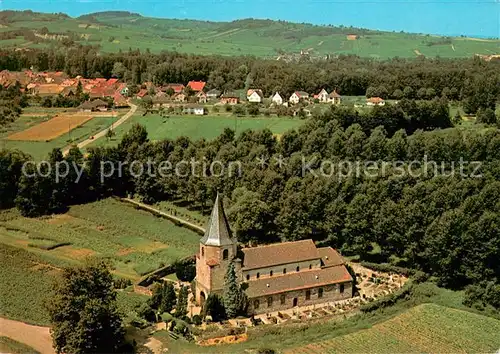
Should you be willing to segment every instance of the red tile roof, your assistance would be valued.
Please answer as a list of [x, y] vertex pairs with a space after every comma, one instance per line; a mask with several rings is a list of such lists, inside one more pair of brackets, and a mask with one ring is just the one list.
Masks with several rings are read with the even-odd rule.
[[369, 102], [374, 103], [380, 103], [385, 101], [382, 98], [378, 97], [372, 97], [366, 100]]
[[206, 84], [205, 82], [201, 81], [190, 81], [188, 84], [189, 87], [194, 91], [198, 92], [203, 90]]
[[112, 85], [116, 84], [119, 80], [120, 79], [113, 78], [111, 80], [110, 78], [107, 82], [107, 85]]
[[321, 248], [318, 248], [318, 251], [321, 258], [323, 268], [324, 267], [329, 267], [341, 265], [345, 263], [342, 257], [337, 251], [330, 247], [325, 247]]
[[304, 289], [313, 288], [352, 281], [352, 278], [344, 265], [338, 266], [290, 273], [269, 278], [263, 278], [254, 280], [247, 282], [248, 286], [245, 292], [249, 298], [253, 298], [263, 296]]
[[142, 89], [137, 93], [137, 97], [141, 97], [141, 98], [147, 95], [147, 93], [148, 93], [146, 89]]
[[166, 91], [168, 88], [172, 88], [173, 89], [175, 93], [179, 93], [183, 91], [185, 88], [185, 86], [181, 84], [169, 84], [168, 86], [167, 84]]
[[263, 246], [242, 249], [244, 254], [244, 258], [242, 267], [247, 270], [267, 267], [277, 265], [281, 265], [295, 262], [299, 262], [309, 260], [319, 259], [320, 255], [313, 241], [309, 239], [295, 242], [288, 242]]

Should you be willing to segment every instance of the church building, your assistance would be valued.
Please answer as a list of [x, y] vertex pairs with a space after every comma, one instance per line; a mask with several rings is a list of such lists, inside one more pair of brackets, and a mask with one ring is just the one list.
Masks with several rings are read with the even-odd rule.
[[228, 267], [233, 261], [238, 281], [247, 285], [245, 292], [249, 300], [248, 314], [256, 314], [283, 310], [298, 306], [305, 306], [350, 298], [353, 296], [353, 280], [346, 267], [343, 258], [331, 247], [317, 248], [312, 240], [305, 240], [238, 249], [238, 243], [232, 236], [222, 203], [218, 194], [204, 236], [200, 241], [199, 252], [196, 256], [196, 300], [201, 306], [210, 293], [223, 294], [224, 278]]

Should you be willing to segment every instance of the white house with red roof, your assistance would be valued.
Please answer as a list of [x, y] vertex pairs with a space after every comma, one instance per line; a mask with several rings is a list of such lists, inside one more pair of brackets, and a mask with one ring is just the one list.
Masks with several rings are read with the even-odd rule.
[[198, 92], [203, 90], [206, 85], [206, 82], [200, 81], [190, 81], [187, 86], [191, 88], [193, 91]]
[[290, 103], [295, 104], [299, 103], [301, 100], [305, 100], [309, 98], [309, 94], [307, 92], [301, 91], [296, 91], [290, 96], [289, 101]]

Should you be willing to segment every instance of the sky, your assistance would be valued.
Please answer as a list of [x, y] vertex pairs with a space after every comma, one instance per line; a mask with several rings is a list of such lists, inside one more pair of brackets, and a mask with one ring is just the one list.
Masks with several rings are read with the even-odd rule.
[[170, 18], [193, 19], [217, 21], [229, 21], [244, 18], [257, 18], [324, 24], [341, 25], [383, 30], [448, 35], [461, 35], [481, 37], [500, 37], [500, 0], [334, 0], [126, 0], [0, 0], [0, 9], [30, 10], [44, 12], [64, 12], [73, 17], [92, 12], [111, 10], [122, 10], [140, 13], [144, 16]]

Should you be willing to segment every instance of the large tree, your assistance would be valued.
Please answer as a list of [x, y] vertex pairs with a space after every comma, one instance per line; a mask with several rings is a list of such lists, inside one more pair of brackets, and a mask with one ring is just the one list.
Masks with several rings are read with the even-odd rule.
[[53, 293], [48, 304], [48, 309], [52, 325], [51, 329], [54, 347], [57, 353], [117, 353], [123, 351], [124, 339], [124, 330], [122, 326], [122, 320], [117, 309], [116, 292], [113, 286], [113, 277], [106, 263], [100, 260], [89, 260], [83, 265], [64, 269], [61, 278], [54, 286]]

